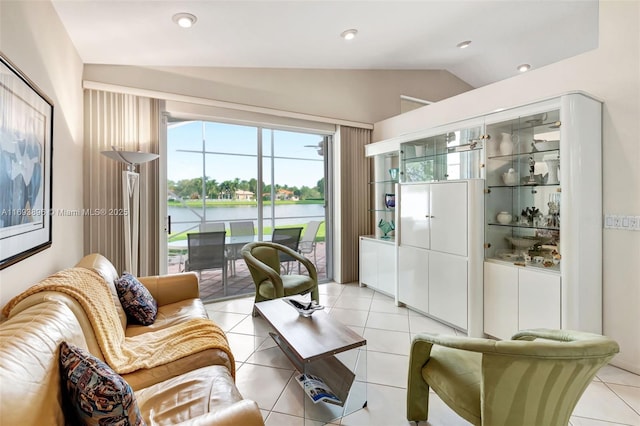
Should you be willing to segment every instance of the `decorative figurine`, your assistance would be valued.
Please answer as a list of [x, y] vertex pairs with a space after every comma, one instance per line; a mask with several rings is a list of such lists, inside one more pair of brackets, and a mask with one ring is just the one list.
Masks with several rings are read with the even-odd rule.
[[388, 239], [391, 237], [387, 234], [389, 233], [395, 229], [395, 226], [393, 221], [388, 222], [383, 219], [380, 219], [378, 226], [383, 233], [382, 239]]
[[532, 155], [529, 158], [529, 179], [527, 183], [527, 185], [536, 185], [537, 183], [534, 176], [535, 165], [535, 161]]
[[534, 207], [526, 207], [526, 208], [522, 210], [521, 215], [523, 219], [526, 219], [526, 223], [529, 225], [534, 225], [538, 217], [542, 215], [538, 208]]

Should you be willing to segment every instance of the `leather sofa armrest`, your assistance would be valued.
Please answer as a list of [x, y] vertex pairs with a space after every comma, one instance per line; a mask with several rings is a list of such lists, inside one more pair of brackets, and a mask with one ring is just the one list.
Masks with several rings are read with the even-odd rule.
[[257, 405], [254, 401], [245, 399], [237, 402], [230, 406], [212, 413], [208, 413], [180, 423], [179, 426], [235, 426], [239, 425], [248, 426], [264, 426], [262, 415]]
[[137, 279], [146, 287], [157, 302], [159, 306], [162, 306], [188, 299], [199, 298], [198, 278], [196, 273], [191, 272], [172, 275], [141, 277]]

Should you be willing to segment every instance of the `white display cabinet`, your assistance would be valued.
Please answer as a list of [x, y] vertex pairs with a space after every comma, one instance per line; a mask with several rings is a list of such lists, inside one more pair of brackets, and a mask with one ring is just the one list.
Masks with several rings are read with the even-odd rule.
[[583, 94], [575, 93], [485, 117], [486, 126], [485, 269], [484, 274], [485, 332], [493, 337], [508, 338], [519, 329], [542, 327], [572, 329], [602, 333], [602, 183], [601, 160], [601, 102]]
[[[549, 99], [401, 136], [366, 146], [366, 155], [370, 157], [399, 152], [398, 165], [400, 172], [394, 215], [398, 219], [395, 242], [397, 254], [397, 301], [476, 336], [484, 334], [500, 338], [509, 338], [520, 329], [541, 327], [579, 330], [602, 333], [602, 103], [588, 94], [573, 92]], [[456, 201], [455, 189], [439, 198], [436, 186], [467, 182], [467, 200]], [[462, 313], [463, 274], [467, 276], [466, 296], [467, 310], [466, 323]], [[455, 256], [467, 260], [466, 271], [462, 263], [448, 262]], [[471, 182], [481, 182], [482, 191], [478, 197]], [[436, 227], [443, 213], [448, 222], [446, 227]], [[458, 217], [462, 212], [466, 213], [467, 225]], [[382, 199], [379, 193], [374, 198], [378, 204]], [[404, 208], [415, 211], [413, 217]]]

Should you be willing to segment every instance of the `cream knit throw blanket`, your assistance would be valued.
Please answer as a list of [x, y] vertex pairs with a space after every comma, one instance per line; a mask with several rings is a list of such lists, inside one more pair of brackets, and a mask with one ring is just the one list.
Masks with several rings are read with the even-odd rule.
[[222, 350], [227, 353], [232, 369], [231, 373], [235, 378], [235, 362], [224, 333], [215, 323], [206, 319], [196, 318], [159, 330], [132, 337], [126, 337], [121, 325], [109, 288], [103, 278], [95, 272], [85, 268], [76, 267], [64, 270], [52, 275], [14, 298], [3, 308], [3, 313], [7, 318], [15, 305], [28, 296], [41, 291], [56, 291], [70, 295], [80, 303], [90, 321], [106, 362], [115, 371], [120, 374], [130, 373], [141, 369], [147, 369], [166, 364], [194, 353], [213, 348]]

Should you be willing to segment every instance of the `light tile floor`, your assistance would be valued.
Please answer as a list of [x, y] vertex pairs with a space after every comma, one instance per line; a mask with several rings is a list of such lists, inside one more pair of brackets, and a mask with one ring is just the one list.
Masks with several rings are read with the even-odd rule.
[[[368, 407], [334, 422], [335, 424], [359, 426], [397, 426], [410, 424], [405, 417], [406, 388], [409, 348], [412, 336], [421, 332], [456, 334], [452, 328], [403, 307], [396, 307], [392, 298], [354, 284], [345, 285], [329, 283], [320, 285], [321, 302], [330, 314], [367, 338], [367, 377]], [[206, 305], [210, 318], [216, 321], [226, 332], [237, 363], [236, 384], [245, 398], [258, 402], [267, 426], [307, 426], [320, 424], [302, 420], [302, 389], [292, 380], [294, 369], [268, 335], [270, 328], [262, 318], [251, 316], [253, 297], [246, 297]], [[640, 377], [612, 366], [601, 369], [578, 403], [571, 419], [571, 426], [640, 426]], [[425, 426], [469, 426], [468, 422], [457, 416], [435, 394], [431, 393], [429, 422], [420, 423]]]

